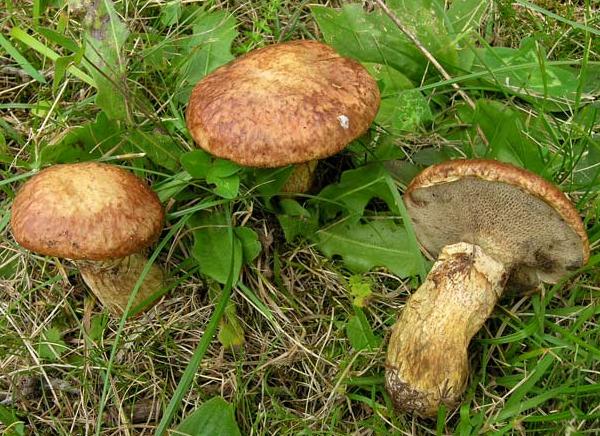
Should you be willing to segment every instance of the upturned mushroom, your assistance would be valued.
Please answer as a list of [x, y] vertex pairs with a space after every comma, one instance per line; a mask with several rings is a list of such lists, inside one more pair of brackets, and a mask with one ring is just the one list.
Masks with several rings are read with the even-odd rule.
[[250, 167], [276, 168], [294, 164], [297, 166], [282, 190], [286, 192], [304, 192], [310, 187], [317, 160], [336, 154], [352, 141], [366, 132], [376, 115], [381, 100], [377, 84], [362, 65], [355, 60], [341, 56], [329, 46], [315, 41], [294, 41], [269, 46], [252, 51], [207, 75], [194, 88], [186, 112], [187, 127], [196, 143], [203, 149], [216, 156]]
[[437, 259], [425, 281], [409, 299], [393, 329], [389, 344], [386, 366], [386, 386], [397, 409], [412, 412], [422, 416], [434, 416], [442, 402], [451, 408], [458, 403], [466, 385], [469, 372], [467, 349], [471, 339], [489, 316], [505, 288], [531, 289], [541, 282], [554, 283], [570, 271], [576, 270], [588, 262], [589, 246], [585, 229], [577, 212], [565, 195], [555, 186], [533, 173], [507, 164], [489, 160], [456, 160], [429, 167], [413, 179], [404, 195], [404, 202], [422, 248]]
[[[164, 224], [164, 210], [155, 193], [141, 180], [129, 172], [113, 165], [97, 163], [78, 163], [52, 166], [39, 172], [22, 186], [13, 202], [11, 222], [13, 236], [20, 245], [35, 253], [73, 260], [79, 269], [85, 282], [104, 305], [114, 314], [121, 315], [125, 309], [130, 295], [146, 264], [146, 257], [141, 253], [158, 238]], [[153, 264], [141, 286], [132, 307], [139, 305], [162, 287], [163, 271]]]

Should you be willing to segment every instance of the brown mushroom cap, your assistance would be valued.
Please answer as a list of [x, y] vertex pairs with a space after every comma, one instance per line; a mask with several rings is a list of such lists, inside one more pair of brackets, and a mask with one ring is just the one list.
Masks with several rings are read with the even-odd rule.
[[46, 255], [79, 260], [105, 260], [119, 258], [141, 251], [155, 241], [163, 228], [164, 211], [156, 195], [144, 182], [128, 171], [112, 165], [96, 163], [80, 163], [53, 166], [41, 171], [22, 186], [14, 200], [12, 208], [11, 226], [14, 237], [19, 244], [31, 251]]
[[340, 55], [327, 45], [314, 41], [295, 41], [273, 45], [253, 51], [216, 70], [201, 80], [194, 88], [186, 113], [187, 126], [197, 144], [210, 153], [246, 166], [261, 167], [278, 167], [327, 157], [336, 153], [365, 132], [375, 117], [380, 103], [380, 95], [376, 82], [358, 62]]
[[444, 246], [459, 242], [466, 242], [480, 246], [487, 254], [504, 263], [512, 273], [513, 284], [535, 285], [539, 280], [553, 284], [568, 271], [575, 270], [587, 262], [589, 255], [589, 246], [587, 235], [578, 213], [568, 199], [557, 187], [535, 174], [508, 164], [490, 160], [456, 160], [429, 167], [414, 178], [405, 192], [404, 201], [415, 228], [416, 235], [423, 247], [432, 255], [437, 256]]

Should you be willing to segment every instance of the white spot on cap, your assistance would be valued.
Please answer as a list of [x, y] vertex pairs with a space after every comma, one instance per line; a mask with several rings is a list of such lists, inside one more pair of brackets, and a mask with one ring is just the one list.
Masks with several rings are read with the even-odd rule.
[[339, 115], [337, 118], [339, 121], [342, 128], [347, 129], [349, 128], [349, 118], [345, 115]]

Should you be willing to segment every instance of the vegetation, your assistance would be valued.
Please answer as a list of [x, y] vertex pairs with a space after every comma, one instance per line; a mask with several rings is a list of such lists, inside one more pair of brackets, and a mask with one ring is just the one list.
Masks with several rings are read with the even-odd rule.
[[[391, 17], [378, 2], [233, 1], [129, 0], [4, 0], [0, 13], [0, 431], [8, 435], [41, 434], [165, 434], [178, 427], [182, 434], [476, 434], [480, 433], [595, 434], [600, 430], [599, 240], [600, 236], [600, 9], [596, 1], [387, 0]], [[386, 339], [401, 307], [421, 281], [429, 263], [420, 253], [400, 197], [405, 185], [424, 166], [456, 157], [488, 157], [525, 167], [560, 185], [580, 210], [590, 237], [592, 255], [588, 265], [557, 284], [530, 293], [506, 295], [470, 347], [472, 371], [463, 404], [457, 411], [441, 409], [435, 421], [395, 413], [383, 385]], [[193, 85], [206, 74], [237, 56], [264, 45], [301, 38], [322, 39], [343, 54], [361, 61], [377, 80], [383, 97], [380, 111], [370, 131], [339, 155], [318, 164], [318, 184], [310, 194], [277, 196], [290, 169], [252, 170], [212, 157], [196, 149], [185, 127], [184, 110]], [[138, 317], [115, 319], [103, 311], [69, 262], [28, 253], [13, 241], [9, 227], [11, 202], [22, 182], [47, 165], [86, 160], [109, 162], [127, 168], [149, 181], [167, 208], [167, 226], [149, 258], [168, 269], [169, 285], [157, 303]]]

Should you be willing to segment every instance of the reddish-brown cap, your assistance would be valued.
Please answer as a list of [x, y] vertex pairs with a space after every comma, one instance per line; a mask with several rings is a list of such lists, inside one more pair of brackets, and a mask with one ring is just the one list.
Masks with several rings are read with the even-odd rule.
[[40, 172], [23, 185], [14, 200], [12, 208], [11, 226], [14, 237], [19, 244], [33, 252], [76, 260], [107, 260], [126, 256], [140, 251], [152, 244], [161, 232], [164, 220], [164, 211], [155, 193], [141, 180], [131, 173], [116, 166], [98, 163], [79, 163], [52, 166]]
[[296, 41], [273, 45], [253, 51], [216, 70], [201, 80], [193, 90], [186, 113], [187, 128], [198, 145], [212, 154], [246, 166], [261, 167], [275, 167], [324, 158], [340, 151], [354, 139], [363, 134], [375, 118], [380, 102], [380, 95], [376, 82], [358, 62], [340, 55], [327, 45], [314, 41]]
[[405, 192], [404, 201], [413, 222], [416, 234], [423, 247], [431, 254], [437, 256], [444, 246], [459, 242], [466, 242], [481, 246], [485, 252], [511, 268], [513, 284], [534, 285], [539, 280], [551, 283], [555, 282], [568, 271], [577, 269], [586, 263], [589, 257], [589, 244], [585, 229], [578, 213], [566, 196], [555, 186], [534, 173], [499, 161], [482, 160], [456, 160], [429, 167], [414, 178]]

